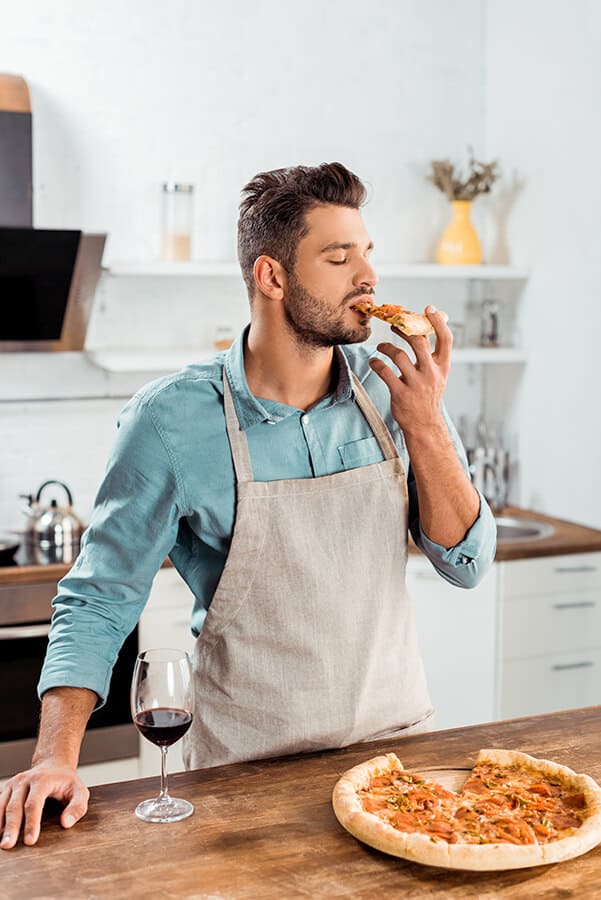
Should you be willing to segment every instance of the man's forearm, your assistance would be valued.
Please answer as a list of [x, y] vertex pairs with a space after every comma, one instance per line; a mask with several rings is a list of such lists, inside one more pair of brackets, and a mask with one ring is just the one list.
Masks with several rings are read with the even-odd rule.
[[61, 762], [75, 769], [78, 764], [80, 750], [87, 722], [98, 699], [96, 693], [85, 688], [57, 687], [47, 691], [43, 698], [39, 735], [32, 762], [33, 766], [50, 759]]
[[445, 422], [441, 420], [440, 425], [423, 433], [416, 434], [404, 433], [417, 488], [420, 524], [423, 532], [432, 542], [448, 548], [453, 547], [461, 541], [478, 516], [480, 503], [479, 495], [471, 483], [461, 463]]

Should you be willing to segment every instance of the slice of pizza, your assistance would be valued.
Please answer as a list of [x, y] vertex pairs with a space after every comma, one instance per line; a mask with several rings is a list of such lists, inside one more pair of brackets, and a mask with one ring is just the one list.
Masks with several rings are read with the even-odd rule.
[[[425, 864], [448, 868], [479, 870], [497, 870], [528, 867], [557, 862], [583, 854], [601, 842], [601, 787], [588, 775], [580, 775], [565, 766], [516, 751], [481, 750], [474, 767], [459, 790], [450, 789], [420, 773], [406, 771], [393, 753], [366, 761], [344, 773], [335, 786], [332, 799], [335, 814], [344, 828], [360, 840], [387, 853]], [[441, 770], [439, 777], [451, 777], [455, 789], [457, 772]]]
[[[417, 313], [398, 305], [390, 304], [377, 305], [369, 301], [360, 301], [350, 307], [358, 311], [380, 319], [396, 327], [405, 334], [409, 336], [418, 335], [427, 335], [435, 332], [429, 319], [423, 314]], [[449, 316], [442, 312], [443, 317], [447, 322]]]

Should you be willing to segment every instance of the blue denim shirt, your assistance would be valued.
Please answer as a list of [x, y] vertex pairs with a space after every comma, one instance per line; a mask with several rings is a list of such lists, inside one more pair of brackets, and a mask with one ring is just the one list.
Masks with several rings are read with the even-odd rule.
[[[277, 402], [255, 398], [248, 388], [243, 365], [243, 334], [227, 352], [146, 385], [128, 402], [121, 414], [116, 439], [77, 561], [58, 586], [48, 650], [38, 688], [40, 694], [54, 686], [86, 687], [98, 693], [101, 705], [107, 695], [113, 664], [123, 641], [136, 625], [147, 600], [155, 574], [167, 555], [192, 591], [191, 628], [198, 635], [228, 556], [235, 515], [235, 478], [223, 411], [223, 366], [227, 370], [240, 423], [246, 434], [255, 480], [262, 481], [316, 477], [382, 461], [382, 451], [354, 400], [351, 371], [355, 371], [389, 428], [408, 474], [409, 520], [412, 537], [443, 578], [458, 586], [474, 587], [489, 567], [496, 551], [496, 529], [492, 514], [483, 497], [478, 518], [459, 545], [448, 550], [430, 541], [420, 529], [416, 488], [402, 432], [391, 414], [389, 390], [367, 363], [376, 351], [362, 344], [337, 348], [339, 378], [335, 391], [323, 398], [307, 412]], [[458, 436], [445, 411], [445, 419], [463, 465], [468, 466]]]

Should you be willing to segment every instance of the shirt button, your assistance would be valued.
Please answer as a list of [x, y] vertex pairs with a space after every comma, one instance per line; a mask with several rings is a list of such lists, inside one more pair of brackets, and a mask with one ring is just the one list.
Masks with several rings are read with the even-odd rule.
[[270, 425], [274, 425], [276, 424], [275, 420], [269, 418], [265, 420], [267, 425], [268, 424]]
[[303, 426], [307, 426], [309, 423], [309, 419], [307, 415], [303, 415], [302, 417], [301, 415], [301, 423]]

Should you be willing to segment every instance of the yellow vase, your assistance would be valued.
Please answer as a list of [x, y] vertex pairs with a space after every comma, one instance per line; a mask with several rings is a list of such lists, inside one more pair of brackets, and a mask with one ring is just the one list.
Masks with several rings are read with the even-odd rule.
[[437, 248], [437, 263], [448, 265], [476, 265], [482, 262], [482, 250], [477, 233], [470, 219], [471, 201], [450, 201], [453, 212], [452, 219], [442, 235]]

